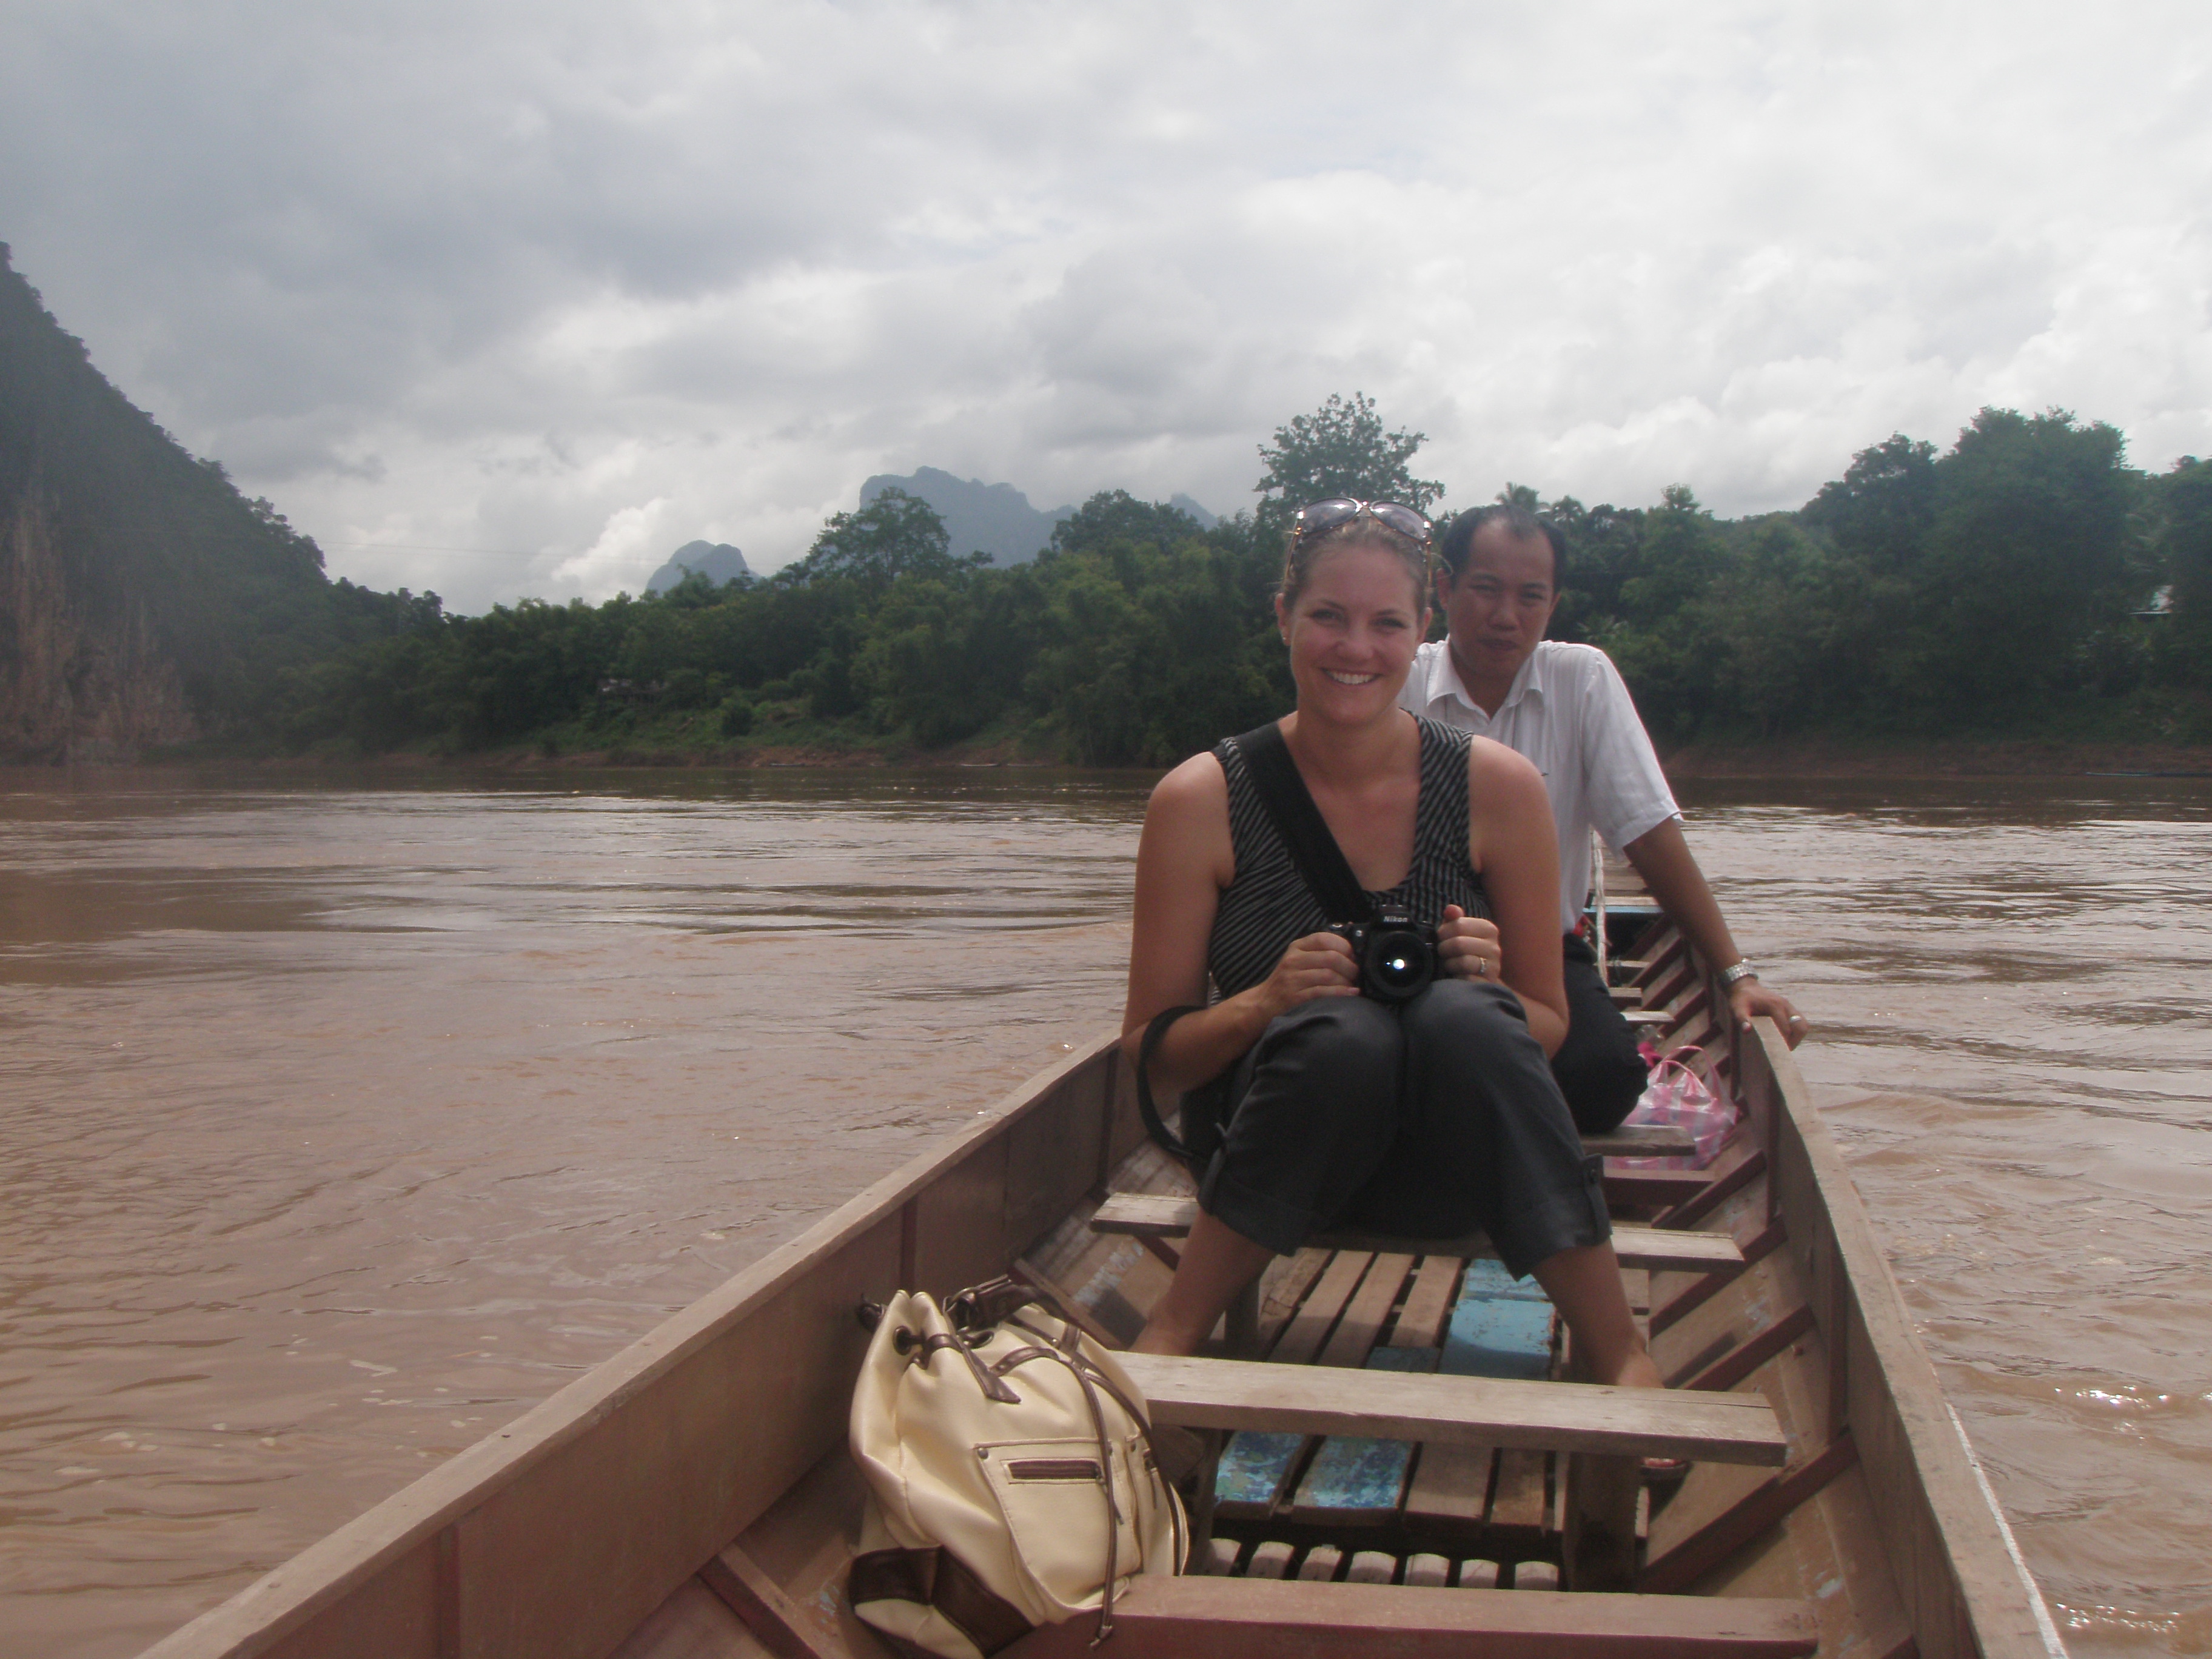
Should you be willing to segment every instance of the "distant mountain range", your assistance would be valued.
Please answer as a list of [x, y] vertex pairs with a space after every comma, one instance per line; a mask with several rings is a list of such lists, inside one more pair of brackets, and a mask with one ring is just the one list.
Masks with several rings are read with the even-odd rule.
[[696, 539], [678, 549], [647, 583], [647, 593], [659, 593], [676, 587], [686, 574], [697, 574], [719, 585], [751, 574], [742, 551], [733, 545]]
[[[927, 502], [944, 520], [953, 554], [985, 551], [997, 566], [1027, 562], [1049, 543], [1054, 526], [1076, 513], [1073, 504], [1042, 511], [1032, 506], [1024, 493], [1007, 483], [986, 484], [978, 480], [963, 480], [940, 469], [924, 465], [910, 475], [876, 475], [865, 481], [859, 499], [864, 507], [892, 488]], [[1209, 529], [1218, 521], [1216, 516], [1186, 495], [1177, 494], [1168, 502]]]
[[[940, 469], [925, 466], [910, 475], [876, 475], [865, 481], [859, 496], [863, 507], [892, 488], [927, 502], [944, 520], [952, 553], [986, 552], [999, 567], [1026, 562], [1049, 544], [1054, 526], [1077, 512], [1073, 504], [1045, 511], [1033, 507], [1024, 493], [1009, 484], [961, 479]], [[647, 582], [646, 592], [657, 594], [676, 587], [688, 572], [701, 574], [718, 585], [752, 573], [741, 550], [733, 545], [696, 539], [678, 549]], [[1187, 495], [1177, 494], [1167, 502], [1208, 529], [1218, 522], [1218, 517]]]

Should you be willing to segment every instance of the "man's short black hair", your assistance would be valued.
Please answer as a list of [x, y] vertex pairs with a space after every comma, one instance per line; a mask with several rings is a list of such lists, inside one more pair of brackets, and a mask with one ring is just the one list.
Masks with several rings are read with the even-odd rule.
[[1516, 541], [1540, 536], [1548, 543], [1552, 554], [1552, 587], [1556, 595], [1561, 588], [1567, 550], [1564, 532], [1551, 520], [1540, 518], [1519, 504], [1496, 503], [1464, 511], [1453, 520], [1437, 543], [1437, 555], [1450, 582], [1455, 583], [1465, 569], [1475, 537], [1486, 526], [1499, 523]]

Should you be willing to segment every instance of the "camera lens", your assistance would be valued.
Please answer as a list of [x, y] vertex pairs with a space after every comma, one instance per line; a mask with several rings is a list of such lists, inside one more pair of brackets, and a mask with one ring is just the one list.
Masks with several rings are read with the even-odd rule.
[[1411, 930], [1394, 929], [1377, 934], [1370, 948], [1365, 964], [1371, 993], [1385, 1000], [1406, 1000], [1428, 985], [1434, 972], [1433, 950], [1420, 934]]

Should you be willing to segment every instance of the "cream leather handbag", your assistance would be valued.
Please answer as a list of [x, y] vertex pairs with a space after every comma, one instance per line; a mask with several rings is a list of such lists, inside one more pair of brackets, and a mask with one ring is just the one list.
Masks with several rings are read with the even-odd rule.
[[1135, 1572], [1179, 1573], [1188, 1547], [1181, 1502], [1154, 1462], [1143, 1397], [1106, 1350], [1004, 1279], [961, 1293], [941, 1310], [930, 1296], [899, 1292], [882, 1311], [856, 1387], [850, 1418], [850, 1447], [872, 1494], [848, 1587], [854, 1610], [903, 1654], [985, 1659], [1036, 1626], [1097, 1609], [1099, 1640], [1111, 1632], [1115, 1589]]

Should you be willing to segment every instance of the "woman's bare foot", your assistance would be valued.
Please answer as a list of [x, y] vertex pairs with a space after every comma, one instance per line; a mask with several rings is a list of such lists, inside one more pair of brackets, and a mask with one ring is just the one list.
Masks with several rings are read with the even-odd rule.
[[1639, 1345], [1610, 1380], [1616, 1386], [1656, 1389], [1662, 1389], [1667, 1385], [1646, 1349]]
[[1201, 1212], [1192, 1227], [1174, 1277], [1132, 1348], [1132, 1352], [1183, 1357], [1196, 1353], [1234, 1297], [1265, 1268], [1274, 1255], [1270, 1249], [1233, 1231], [1209, 1213]]
[[1170, 1310], [1157, 1310], [1129, 1347], [1131, 1352], [1184, 1357], [1195, 1353], [1207, 1333], [1203, 1330], [1194, 1335], [1182, 1327], [1183, 1322], [1172, 1318]]
[[1532, 1273], [1567, 1322], [1580, 1356], [1579, 1375], [1614, 1386], [1662, 1388], [1665, 1385], [1629, 1310], [1616, 1255], [1610, 1243], [1563, 1249], [1536, 1265]]

